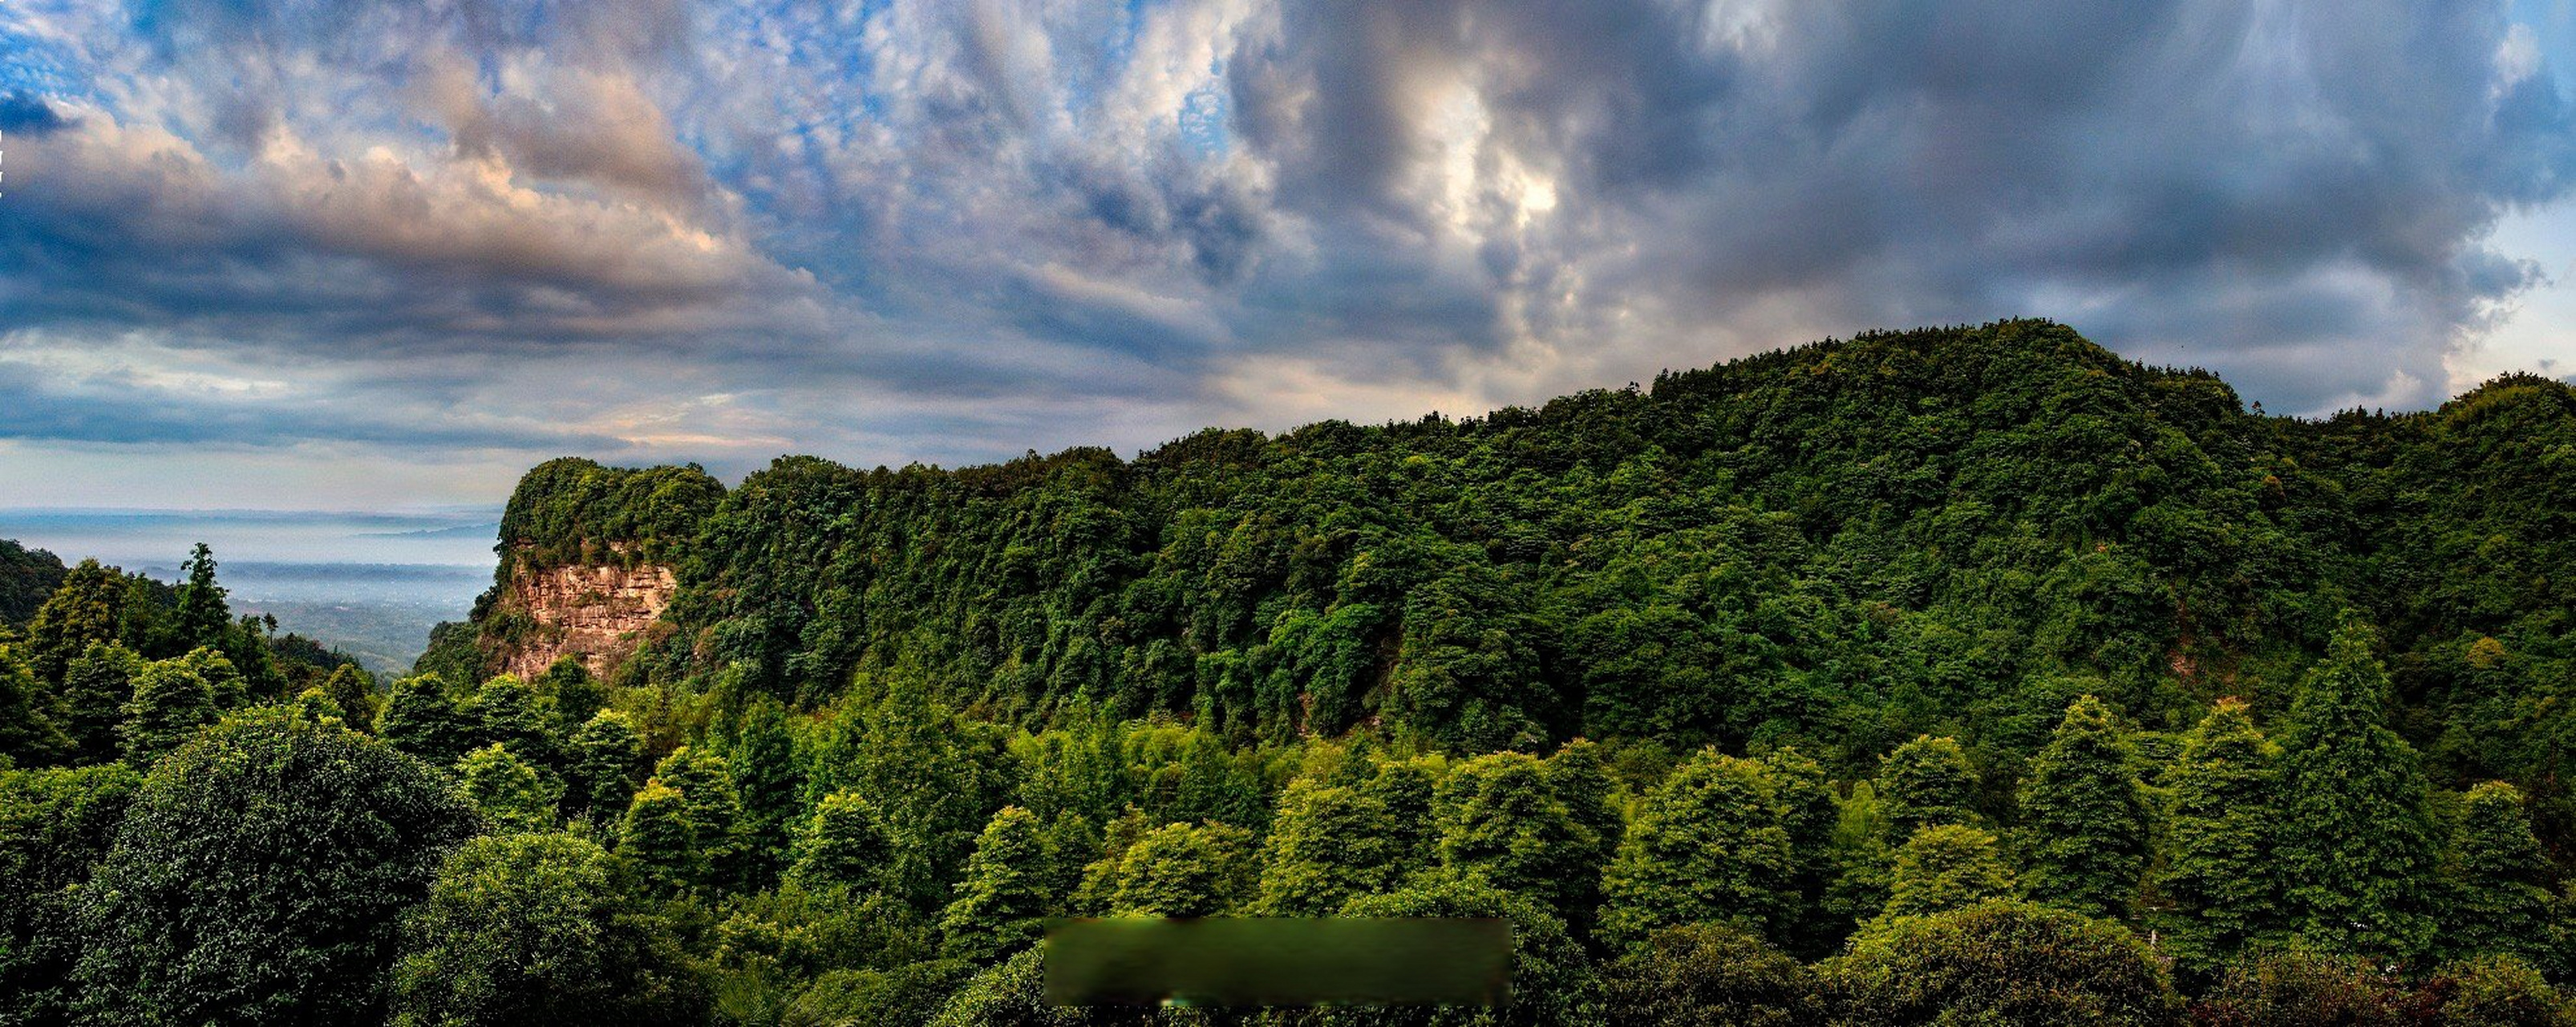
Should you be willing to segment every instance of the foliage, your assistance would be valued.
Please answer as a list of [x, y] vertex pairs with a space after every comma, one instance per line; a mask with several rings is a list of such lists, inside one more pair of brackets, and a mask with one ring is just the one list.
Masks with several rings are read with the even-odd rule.
[[1473, 876], [1502, 891], [1532, 896], [1560, 911], [1587, 892], [1586, 882], [1597, 878], [1601, 868], [1586, 859], [1598, 851], [1597, 837], [1574, 814], [1536, 757], [1503, 751], [1457, 764], [1441, 782], [1434, 800], [1438, 856], [1442, 867]]
[[1919, 829], [1896, 854], [1884, 918], [1889, 920], [1935, 913], [2011, 896], [2015, 889], [2013, 873], [2002, 857], [1994, 834], [1960, 824], [1940, 824]]
[[2191, 1009], [2194, 1023], [2212, 1027], [2391, 1027], [2416, 1021], [2417, 1000], [2404, 981], [2365, 958], [2326, 954], [2299, 945], [2280, 949], [2250, 951], [2227, 969], [2211, 993]]
[[667, 924], [638, 902], [616, 861], [592, 842], [560, 834], [519, 834], [474, 838], [447, 856], [427, 897], [404, 921], [402, 955], [393, 972], [394, 1023], [405, 1025], [487, 1024], [685, 1024], [705, 1022], [706, 987], [672, 938]]
[[1265, 915], [1324, 916], [1355, 896], [1386, 890], [1396, 881], [1409, 859], [1387, 803], [1357, 786], [1324, 784], [1302, 777], [1284, 791], [1269, 835], [1258, 888], [1258, 911]]
[[2278, 828], [2272, 805], [2277, 748], [2256, 729], [2243, 702], [2222, 698], [2187, 737], [2176, 767], [2166, 775], [2171, 794], [2169, 855], [2158, 885], [2176, 908], [2169, 929], [2186, 964], [2203, 972], [2227, 961], [2243, 944], [2279, 924], [2280, 900], [2273, 839]]
[[64, 714], [63, 727], [73, 748], [72, 761], [84, 765], [117, 759], [122, 748], [117, 729], [124, 718], [123, 705], [133, 694], [133, 680], [145, 663], [131, 650], [112, 641], [93, 643], [67, 666], [59, 694]]
[[1901, 842], [1927, 827], [1947, 824], [1981, 826], [1986, 822], [1974, 806], [1980, 783], [1961, 745], [1953, 738], [1924, 735], [1897, 747], [1883, 759], [1875, 785], [1892, 841]]
[[2462, 800], [2442, 875], [2447, 888], [2441, 919], [2441, 948], [2455, 956], [2512, 955], [2539, 962], [2548, 969], [2570, 970], [2569, 955], [2550, 943], [2546, 925], [2554, 897], [2549, 890], [2550, 868], [2536, 838], [2532, 835], [2521, 792], [2504, 782], [2487, 782], [2472, 788]]
[[142, 779], [120, 762], [72, 769], [0, 770], [0, 1024], [47, 1024], [67, 1022], [75, 997], [69, 977], [83, 949], [78, 913], [92, 865], [105, 855]]
[[2149, 805], [2137, 776], [2135, 749], [2101, 700], [2087, 694], [2072, 704], [2047, 746], [2033, 759], [2019, 791], [2023, 889], [2030, 898], [2097, 918], [2126, 915], [2138, 892], [2148, 861]]
[[42, 549], [30, 549], [13, 540], [0, 539], [0, 625], [18, 625], [28, 622], [40, 607], [57, 589], [66, 573], [64, 566], [54, 554]]
[[479, 810], [490, 825], [503, 832], [537, 832], [553, 828], [560, 786], [548, 781], [501, 743], [493, 743], [464, 755], [455, 767], [461, 794]]
[[198, 730], [215, 719], [216, 709], [212, 691], [203, 675], [184, 660], [154, 661], [133, 676], [134, 693], [123, 708], [125, 719], [120, 728], [126, 762], [145, 768], [195, 735]]
[[1684, 763], [1643, 799], [1637, 818], [1607, 870], [1603, 889], [1607, 903], [1602, 925], [1605, 934], [1622, 942], [1637, 940], [1653, 929], [1705, 921], [1727, 921], [1758, 936], [1785, 928], [1796, 893], [1794, 852], [1775, 788], [1762, 764], [1706, 749]]
[[2428, 893], [2435, 857], [2433, 826], [2426, 809], [2426, 787], [2414, 749], [2386, 725], [2390, 687], [2367, 630], [2349, 625], [2335, 633], [2327, 660], [2303, 678], [2289, 727], [2280, 737], [2280, 834], [2275, 856], [2284, 878], [2286, 906], [2298, 933], [2320, 949], [2404, 957], [2426, 951], [2434, 932]]
[[802, 812], [803, 769], [799, 766], [781, 705], [763, 696], [753, 703], [729, 752], [729, 765], [742, 807], [741, 838], [746, 851], [742, 861], [746, 884], [756, 887], [768, 885], [783, 869], [791, 834], [791, 824]]
[[1198, 825], [1169, 824], [1146, 833], [1118, 857], [1110, 892], [1111, 914], [1121, 916], [1203, 917], [1232, 913], [1249, 900], [1259, 873], [1257, 838], [1243, 828], [1212, 822]]
[[362, 734], [275, 711], [254, 710], [227, 721], [159, 761], [143, 785], [83, 896], [85, 948], [75, 974], [85, 1018], [94, 1023], [327, 1023], [382, 1019], [399, 913], [425, 895], [446, 850], [472, 832], [476, 816], [433, 772]]
[[1610, 1023], [1672, 1025], [1676, 1027], [1790, 1027], [1817, 1021], [1817, 985], [1808, 967], [1740, 929], [1719, 923], [1692, 923], [1657, 929], [1611, 964], [1605, 972], [1605, 1012]]
[[[1992, 901], [1942, 913], [1897, 919], [1887, 930], [1863, 938], [1849, 955], [1826, 961], [1821, 969], [1837, 1024], [1862, 1025], [1998, 1023], [2179, 1024], [2183, 1005], [2160, 966], [2137, 939], [2119, 926], [2054, 908], [2010, 901]], [[1972, 830], [1955, 825], [1925, 830]]]
[[566, 802], [572, 809], [605, 821], [623, 812], [645, 774], [643, 737], [630, 725], [625, 715], [602, 709], [573, 732], [567, 743]]
[[948, 904], [940, 921], [944, 957], [989, 964], [1036, 941], [1041, 918], [1049, 914], [1049, 898], [1043, 889], [1041, 828], [1033, 813], [1018, 807], [1003, 807], [980, 834], [953, 901]]
[[434, 672], [396, 679], [374, 725], [377, 734], [393, 747], [439, 766], [451, 764], [473, 746], [477, 733], [465, 711], [448, 690], [448, 683]]
[[653, 893], [666, 895], [687, 890], [705, 875], [706, 860], [697, 848], [686, 797], [655, 777], [634, 793], [619, 830], [618, 854], [634, 864]]
[[797, 841], [796, 858], [789, 872], [792, 879], [809, 886], [869, 886], [880, 880], [885, 870], [889, 847], [888, 835], [875, 810], [857, 793], [843, 792], [827, 796], [818, 805]]

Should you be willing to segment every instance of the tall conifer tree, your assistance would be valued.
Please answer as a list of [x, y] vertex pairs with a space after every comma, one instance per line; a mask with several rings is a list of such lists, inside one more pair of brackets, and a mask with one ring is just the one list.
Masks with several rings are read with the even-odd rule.
[[124, 718], [123, 706], [133, 695], [133, 678], [144, 666], [140, 656], [113, 641], [92, 643], [68, 668], [58, 694], [64, 714], [64, 727], [74, 748], [73, 761], [83, 764], [105, 763], [119, 757], [118, 726]]
[[728, 758], [742, 804], [748, 886], [764, 887], [781, 872], [792, 835], [792, 824], [801, 811], [804, 772], [798, 764], [782, 706], [774, 699], [762, 695], [751, 704]]
[[2273, 845], [2278, 826], [2272, 799], [2279, 750], [2256, 729], [2245, 703], [2226, 697], [2188, 734], [2177, 765], [2168, 776], [2171, 798], [2170, 854], [2160, 878], [2160, 889], [2177, 907], [2172, 929], [2184, 958], [2203, 970], [2216, 967], [2248, 941], [2274, 928], [2280, 921], [2279, 877]]
[[1577, 820], [1546, 777], [1541, 761], [1522, 753], [1500, 751], [1459, 764], [1440, 785], [1435, 802], [1441, 866], [1479, 877], [1503, 891], [1534, 897], [1560, 909], [1594, 891], [1583, 856], [1596, 843], [1590, 829]]
[[216, 562], [207, 543], [198, 542], [182, 567], [188, 578], [178, 589], [178, 604], [175, 628], [178, 647], [185, 649], [222, 645], [232, 622], [226, 598], [227, 590], [216, 580]]
[[1011, 805], [997, 812], [981, 833], [952, 900], [939, 922], [944, 938], [942, 952], [948, 958], [991, 963], [1038, 940], [1041, 918], [1049, 914], [1052, 900], [1044, 891], [1044, 855], [1041, 829], [1035, 816], [1025, 809]]
[[656, 766], [655, 779], [683, 795], [694, 844], [703, 861], [707, 882], [724, 888], [739, 885], [747, 849], [744, 840], [744, 818], [739, 794], [727, 759], [695, 746], [683, 746]]
[[1696, 754], [1645, 796], [1635, 822], [1605, 875], [1603, 931], [1619, 941], [1637, 941], [1656, 928], [1709, 920], [1728, 920], [1757, 933], [1776, 933], [1795, 907], [1793, 848], [1771, 783], [1761, 764], [1720, 753], [1711, 747]]
[[2556, 970], [2562, 967], [2568, 955], [2557, 951], [2548, 934], [2553, 896], [2546, 885], [2550, 879], [2548, 860], [2532, 830], [2522, 794], [2509, 783], [2488, 781], [2472, 788], [2462, 800], [2443, 869], [2449, 896], [2441, 920], [2443, 950], [2452, 957], [2504, 954], [2520, 956]]
[[890, 849], [886, 831], [874, 809], [857, 793], [844, 791], [825, 796], [805, 823], [796, 847], [796, 859], [789, 873], [792, 879], [809, 887], [834, 886], [864, 886], [874, 883], [884, 874]]
[[2031, 763], [2020, 789], [2021, 822], [2018, 826], [2024, 889], [2030, 898], [2097, 918], [2123, 917], [2136, 898], [2148, 860], [2149, 805], [2135, 771], [2135, 749], [2107, 706], [2089, 694], [2071, 703], [2051, 739]]
[[589, 810], [594, 818], [605, 819], [613, 817], [626, 806], [637, 788], [644, 756], [643, 738], [621, 713], [602, 709], [572, 735], [568, 749], [568, 801], [575, 810]]
[[2325, 950], [2402, 957], [2422, 953], [2432, 940], [2434, 923], [2427, 909], [2434, 859], [2433, 828], [2426, 811], [2427, 787], [2415, 750], [2386, 725], [2390, 688], [2385, 669], [2372, 652], [2373, 634], [2352, 623], [2333, 635], [2325, 662], [2304, 677], [2281, 743], [2279, 866], [2284, 874], [2286, 906], [2298, 934]]
[[632, 863], [657, 894], [669, 895], [686, 891], [704, 876], [705, 862], [697, 849], [686, 797], [655, 778], [635, 793], [622, 821], [617, 852]]

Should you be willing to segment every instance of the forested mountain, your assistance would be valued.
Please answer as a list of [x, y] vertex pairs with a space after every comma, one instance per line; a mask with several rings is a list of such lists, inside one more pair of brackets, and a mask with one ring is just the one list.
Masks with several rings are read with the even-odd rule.
[[[17, 770], [0, 774], [0, 1018], [10, 1022], [1331, 1023], [2576, 1023], [2557, 990], [2576, 969], [2576, 805], [2565, 780], [2576, 745], [2576, 388], [2532, 375], [2501, 378], [2429, 412], [2303, 420], [2249, 412], [2216, 376], [2125, 362], [2057, 324], [2019, 321], [1834, 340], [1473, 419], [1198, 433], [1135, 458], [1087, 448], [986, 467], [861, 470], [787, 457], [730, 489], [694, 467], [629, 470], [559, 459], [527, 474], [504, 514], [494, 589], [388, 690], [351, 668], [299, 686], [274, 669], [225, 688], [202, 655], [248, 644], [187, 602], [151, 662], [87, 610], [109, 591], [94, 564], [74, 570], [1, 654]], [[1036, 938], [1053, 915], [1503, 916], [1514, 924], [1513, 1003], [1501, 1009], [1088, 1011], [1043, 1006]]]
[[0, 539], [0, 624], [23, 623], [58, 586], [66, 569], [54, 554], [41, 549], [29, 550], [15, 540]]

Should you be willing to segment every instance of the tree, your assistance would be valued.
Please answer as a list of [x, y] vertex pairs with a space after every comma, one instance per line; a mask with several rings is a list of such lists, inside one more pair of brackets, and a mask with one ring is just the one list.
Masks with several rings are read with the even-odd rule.
[[461, 792], [498, 829], [505, 832], [532, 832], [552, 829], [561, 787], [545, 780], [538, 771], [497, 742], [468, 753], [455, 766]]
[[[959, 995], [975, 968], [959, 961], [942, 960], [912, 963], [886, 970], [837, 970], [824, 972], [789, 1006], [782, 1024], [831, 1024], [840, 1027], [914, 1027], [939, 1014], [952, 995]], [[978, 1025], [1014, 1022], [985, 1014], [997, 1012], [989, 1007], [978, 1007], [967, 1022]], [[1054, 1012], [1072, 1014], [1080, 1011], [1055, 1006]], [[1032, 1002], [1032, 1012], [1047, 1007]]]
[[216, 563], [207, 544], [198, 542], [181, 568], [188, 580], [178, 589], [178, 604], [175, 628], [179, 648], [221, 647], [232, 621], [226, 600], [227, 590], [216, 581]]
[[2532, 832], [2521, 792], [2505, 782], [2486, 782], [2473, 787], [2462, 800], [2442, 875], [2449, 892], [2442, 917], [2442, 948], [2453, 956], [2508, 955], [2546, 962], [2565, 958], [2550, 941], [2548, 927], [2553, 897], [2546, 884], [2550, 878], [2549, 862]]
[[1617, 959], [1605, 975], [1605, 1011], [1610, 1023], [1670, 1025], [1674, 1027], [1790, 1027], [1817, 1022], [1821, 1017], [1813, 974], [1798, 960], [1733, 925], [1696, 922], [1657, 929]]
[[550, 665], [537, 680], [536, 687], [541, 698], [550, 702], [557, 715], [556, 732], [567, 736], [578, 730], [606, 705], [607, 691], [603, 684], [589, 672], [586, 662], [580, 655], [567, 653]]
[[1621, 844], [1625, 830], [1624, 819], [1614, 800], [1615, 788], [1598, 744], [1578, 737], [1567, 743], [1542, 763], [1543, 776], [1581, 829], [1577, 836], [1588, 840], [1589, 846], [1571, 855], [1583, 870], [1578, 883], [1592, 887], [1579, 888], [1568, 897], [1568, 917], [1578, 934], [1589, 934], [1591, 917], [1598, 904], [1601, 873]]
[[1789, 839], [1793, 904], [1780, 933], [1782, 945], [1795, 955], [1818, 956], [1836, 948], [1851, 921], [1826, 910], [1827, 896], [1839, 874], [1834, 839], [1842, 814], [1835, 791], [1822, 766], [1795, 747], [1783, 746], [1763, 755], [1761, 761]]
[[206, 684], [214, 708], [218, 713], [238, 708], [249, 701], [250, 690], [246, 679], [237, 665], [222, 650], [209, 646], [200, 646], [186, 653], [178, 659]]
[[1014, 805], [998, 810], [979, 837], [964, 876], [941, 917], [942, 956], [988, 965], [1038, 940], [1041, 918], [1051, 913], [1052, 899], [1041, 890], [1044, 854], [1040, 826], [1034, 814]]
[[40, 606], [27, 626], [30, 648], [28, 658], [38, 679], [49, 683], [61, 681], [70, 663], [96, 644], [118, 642], [129, 590], [120, 572], [88, 558], [67, 572], [53, 593]]
[[1638, 817], [1605, 875], [1603, 931], [1617, 941], [1637, 941], [1653, 929], [1700, 921], [1728, 921], [1757, 934], [1778, 929], [1792, 908], [1795, 869], [1789, 836], [1770, 781], [1761, 765], [1710, 749], [1701, 750], [1643, 798]]
[[290, 705], [297, 715], [306, 719], [321, 721], [326, 720], [346, 727], [346, 715], [319, 685], [305, 689], [297, 694]]
[[69, 978], [85, 946], [79, 924], [80, 903], [94, 866], [107, 852], [142, 778], [120, 762], [74, 769], [0, 770], [0, 1024], [57, 1024], [69, 1022], [76, 993]]
[[1894, 843], [1900, 843], [1923, 828], [1940, 824], [1982, 825], [1985, 819], [1974, 809], [1979, 779], [1956, 739], [1925, 735], [1896, 747], [1883, 761], [1874, 786]]
[[857, 793], [844, 791], [823, 798], [809, 818], [796, 847], [790, 878], [805, 887], [844, 886], [866, 887], [883, 875], [890, 846], [886, 832], [875, 811]]
[[1832, 879], [1819, 906], [1820, 934], [1838, 943], [1856, 924], [1877, 918], [1886, 907], [1893, 870], [1894, 848], [1888, 841], [1889, 831], [1874, 787], [1870, 781], [1853, 782], [1849, 795], [1837, 803], [1837, 818], [1828, 848]]
[[127, 762], [139, 768], [148, 768], [160, 757], [179, 746], [216, 717], [213, 696], [205, 680], [186, 661], [174, 659], [151, 662], [134, 676], [134, 693], [123, 708], [125, 720], [119, 729]]
[[812, 787], [825, 794], [845, 788], [856, 791], [881, 813], [894, 849], [886, 881], [889, 888], [920, 907], [935, 910], [978, 841], [980, 832], [1009, 790], [1004, 772], [1008, 757], [997, 736], [967, 724], [930, 700], [925, 685], [907, 678], [890, 680], [885, 696], [870, 709], [844, 749], [828, 751], [816, 760]]
[[485, 1024], [684, 1024], [705, 1022], [710, 996], [663, 922], [640, 904], [617, 861], [590, 841], [561, 834], [524, 834], [471, 839], [446, 858], [426, 900], [405, 919], [403, 953], [392, 974], [396, 1025]]
[[381, 1021], [400, 912], [424, 896], [446, 849], [472, 834], [477, 817], [434, 772], [363, 735], [277, 710], [254, 710], [237, 715], [162, 759], [151, 771], [89, 888], [82, 922], [90, 944], [76, 971], [85, 1016], [94, 1023], [320, 1023]]
[[2134, 769], [2136, 751], [2105, 705], [2089, 694], [2071, 704], [2047, 746], [2032, 761], [2020, 789], [2021, 820], [2019, 830], [2024, 892], [2032, 899], [2095, 917], [2118, 918], [2134, 903], [2146, 869], [2150, 808]]
[[1360, 789], [1363, 794], [1382, 803], [1394, 830], [1387, 836], [1401, 866], [1412, 866], [1431, 862], [1437, 856], [1434, 850], [1439, 836], [1434, 810], [1438, 776], [1433, 763], [1425, 759], [1380, 761]]
[[1507, 892], [1533, 895], [1556, 909], [1591, 890], [1583, 879], [1591, 869], [1583, 865], [1582, 857], [1597, 842], [1547, 782], [1540, 760], [1525, 754], [1501, 751], [1460, 763], [1440, 785], [1435, 802], [1439, 857], [1443, 866], [1474, 875]]
[[1441, 1027], [1470, 1024], [1547, 1025], [1582, 1022], [1598, 1002], [1598, 982], [1582, 949], [1553, 910], [1537, 898], [1503, 892], [1478, 877], [1443, 869], [1420, 874], [1396, 891], [1354, 898], [1338, 914], [1347, 918], [1417, 917], [1464, 917], [1497, 918], [1510, 920], [1512, 953], [1511, 1001], [1497, 1010], [1468, 1006], [1414, 1006], [1361, 1008], [1339, 1011], [1325, 1020], [1330, 1024]]
[[682, 746], [656, 766], [655, 778], [684, 796], [694, 846], [704, 861], [704, 883], [728, 888], [739, 882], [746, 852], [743, 837], [743, 811], [727, 759], [695, 746]]
[[[475, 731], [469, 718], [449, 693], [446, 682], [434, 673], [396, 679], [387, 700], [377, 718], [376, 731], [389, 745], [439, 766], [450, 765], [470, 748]], [[616, 808], [623, 809], [622, 795]]]
[[1258, 909], [1267, 916], [1324, 916], [1355, 896], [1381, 891], [1392, 885], [1405, 868], [1400, 839], [1384, 802], [1356, 787], [1320, 785], [1313, 779], [1299, 778], [1284, 791], [1269, 835], [1259, 889]]
[[617, 853], [635, 866], [653, 892], [665, 896], [685, 892], [704, 876], [705, 860], [696, 847], [686, 797], [654, 777], [634, 794], [622, 822]]
[[2328, 951], [2406, 956], [2422, 952], [2432, 940], [2434, 922], [2427, 912], [2429, 875], [2434, 866], [2433, 828], [2426, 811], [2427, 787], [2414, 750], [2386, 725], [2389, 685], [2385, 669], [2371, 652], [2372, 633], [2356, 624], [2338, 631], [2330, 642], [2327, 660], [2304, 677], [2281, 742], [2280, 813], [2282, 828], [2274, 858], [2284, 877], [2287, 910], [2299, 935]]
[[64, 729], [73, 747], [72, 759], [74, 763], [91, 764], [116, 760], [120, 754], [119, 726], [124, 717], [124, 704], [133, 696], [133, 680], [145, 664], [137, 654], [114, 642], [92, 643], [66, 670], [59, 693], [65, 713]]
[[1113, 915], [1196, 917], [1219, 915], [1233, 911], [1248, 900], [1259, 872], [1257, 861], [1258, 841], [1247, 829], [1209, 821], [1202, 824], [1169, 824], [1148, 833], [1120, 854], [1111, 899]]
[[2271, 929], [2279, 920], [2279, 896], [2272, 840], [2277, 827], [2272, 804], [2277, 749], [2255, 728], [2244, 702], [2223, 698], [2186, 738], [2178, 765], [2167, 775], [2172, 795], [2170, 854], [2160, 880], [2161, 890], [2176, 906], [2171, 931], [2186, 963], [2201, 971], [2215, 967], [2251, 939]]
[[742, 804], [747, 884], [755, 888], [769, 885], [784, 867], [793, 821], [800, 815], [804, 773], [798, 764], [782, 707], [773, 699], [762, 695], [751, 705], [729, 759]]
[[[2183, 1006], [2164, 971], [2136, 938], [2120, 926], [2051, 907], [2008, 901], [1991, 901], [1954, 910], [1898, 920], [1885, 931], [1863, 936], [1850, 955], [1828, 961], [1821, 967], [1830, 1001], [1837, 1007], [1833, 1022], [1857, 1027], [1885, 1024], [2044, 1024], [2179, 1025]], [[1974, 831], [1957, 824], [1924, 831]]]
[[0, 759], [27, 764], [47, 764], [73, 748], [72, 739], [58, 727], [46, 691], [24, 661], [19, 658], [13, 646], [0, 646]]
[[2258, 1027], [2395, 1027], [2424, 1021], [2400, 979], [2370, 958], [2343, 954], [2328, 954], [2295, 943], [2287, 946], [2250, 948], [2227, 968], [2194, 1009], [2196, 1022]]
[[334, 669], [321, 687], [325, 694], [342, 710], [343, 716], [353, 728], [371, 732], [378, 718], [381, 705], [373, 675], [353, 664], [344, 664]]
[[2576, 1027], [2576, 1003], [2551, 986], [2543, 974], [2529, 964], [2509, 956], [2489, 955], [2443, 965], [2441, 973], [2452, 986], [2440, 1004], [2438, 1022], [2448, 1027]]
[[2013, 875], [2001, 857], [1994, 835], [1981, 829], [1957, 824], [1939, 824], [1918, 830], [1897, 853], [1890, 885], [1890, 896], [1881, 922], [1965, 907], [1983, 901], [2010, 897], [2014, 889]]
[[643, 777], [644, 746], [642, 736], [630, 725], [625, 715], [602, 709], [573, 733], [568, 748], [567, 799], [575, 811], [586, 811], [595, 817], [608, 818], [623, 812]]
[[534, 689], [513, 674], [501, 674], [487, 680], [474, 695], [470, 711], [480, 727], [475, 736], [477, 745], [501, 743], [533, 764], [550, 769], [560, 764], [560, 752], [552, 732], [554, 718]]

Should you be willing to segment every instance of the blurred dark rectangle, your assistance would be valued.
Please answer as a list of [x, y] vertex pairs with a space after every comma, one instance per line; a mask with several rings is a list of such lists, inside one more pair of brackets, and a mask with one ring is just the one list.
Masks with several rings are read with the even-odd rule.
[[1111, 918], [1051, 920], [1044, 947], [1046, 999], [1056, 1005], [1280, 1006], [1457, 1004], [1494, 1006], [1508, 1002], [1512, 947], [1509, 921], [1496, 918]]

